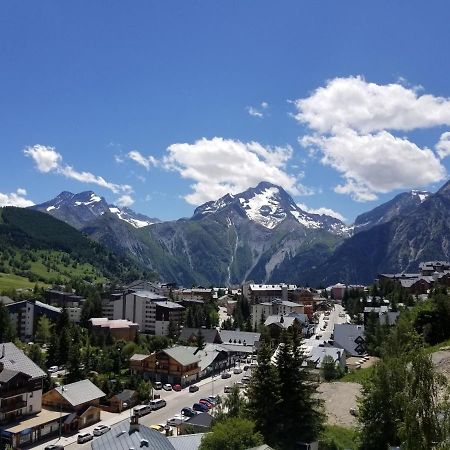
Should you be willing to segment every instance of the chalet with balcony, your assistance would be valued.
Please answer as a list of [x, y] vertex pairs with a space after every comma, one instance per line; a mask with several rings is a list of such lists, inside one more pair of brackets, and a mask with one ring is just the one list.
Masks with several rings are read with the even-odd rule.
[[133, 355], [130, 359], [130, 368], [134, 373], [142, 375], [146, 379], [184, 386], [193, 382], [198, 379], [200, 371], [200, 363], [201, 359], [200, 355], [194, 354], [195, 348], [184, 346], [175, 346], [149, 355], [137, 354]]

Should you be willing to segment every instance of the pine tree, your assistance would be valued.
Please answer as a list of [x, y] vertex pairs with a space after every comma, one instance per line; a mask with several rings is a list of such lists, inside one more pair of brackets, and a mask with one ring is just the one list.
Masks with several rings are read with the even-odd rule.
[[16, 334], [10, 318], [10, 315], [7, 308], [0, 301], [0, 342], [10, 342], [14, 340]]
[[275, 367], [271, 362], [271, 351], [269, 346], [265, 344], [258, 350], [258, 365], [253, 371], [250, 384], [248, 388], [248, 411], [250, 416], [255, 422], [256, 428], [263, 436], [266, 443], [270, 445], [275, 444], [277, 433], [276, 428], [282, 419], [276, 415], [281, 411], [280, 407], [281, 399], [279, 391], [279, 382], [278, 373]]
[[307, 370], [304, 366], [305, 358], [301, 350], [301, 339], [298, 327], [293, 326], [291, 335], [285, 332], [277, 361], [277, 365], [280, 381], [281, 409], [283, 413], [283, 419], [280, 423], [280, 433], [278, 437], [284, 449], [296, 448], [297, 441], [310, 442], [316, 440], [323, 428], [325, 418], [322, 401], [316, 397], [316, 388], [309, 379]]

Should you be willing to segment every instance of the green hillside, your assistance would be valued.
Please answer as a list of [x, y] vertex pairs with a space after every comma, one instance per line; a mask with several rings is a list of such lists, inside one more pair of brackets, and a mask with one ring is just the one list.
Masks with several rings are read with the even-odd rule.
[[125, 281], [140, 276], [141, 272], [136, 265], [125, 258], [118, 257], [101, 245], [89, 239], [82, 233], [63, 222], [43, 213], [32, 210], [12, 207], [0, 208], [0, 290], [8, 288], [29, 287], [37, 282], [44, 284], [63, 283], [73, 278], [80, 278], [89, 282], [100, 282], [106, 279], [119, 279]]

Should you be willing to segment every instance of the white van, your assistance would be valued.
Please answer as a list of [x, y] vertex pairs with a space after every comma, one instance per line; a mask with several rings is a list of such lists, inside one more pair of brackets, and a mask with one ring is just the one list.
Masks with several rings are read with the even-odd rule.
[[154, 399], [149, 402], [149, 404], [151, 408], [151, 410], [157, 410], [166, 406], [167, 404], [166, 400], [162, 399]]
[[136, 406], [133, 411], [136, 416], [140, 417], [147, 414], [151, 412], [152, 409], [150, 405], [138, 405], [140, 406]]

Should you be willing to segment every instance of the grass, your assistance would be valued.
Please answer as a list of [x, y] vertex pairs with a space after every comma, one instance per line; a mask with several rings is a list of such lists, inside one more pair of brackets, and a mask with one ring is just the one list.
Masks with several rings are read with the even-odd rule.
[[358, 369], [347, 373], [341, 378], [337, 381], [346, 382], [353, 382], [362, 384], [366, 380], [372, 375], [373, 369], [374, 366], [369, 366], [371, 367]]
[[447, 340], [442, 342], [425, 348], [424, 350], [426, 354], [430, 354], [438, 351], [445, 347], [450, 347], [450, 339]]
[[[4, 290], [14, 289], [27, 288], [34, 288], [35, 284], [34, 282], [30, 282], [27, 278], [19, 276], [14, 274], [10, 274], [0, 273], [0, 292]], [[39, 285], [43, 285], [40, 282]]]
[[339, 449], [358, 450], [358, 444], [357, 433], [355, 429], [340, 427], [341, 426], [326, 425], [324, 431], [321, 436], [320, 440], [326, 442], [333, 442], [337, 445]]

